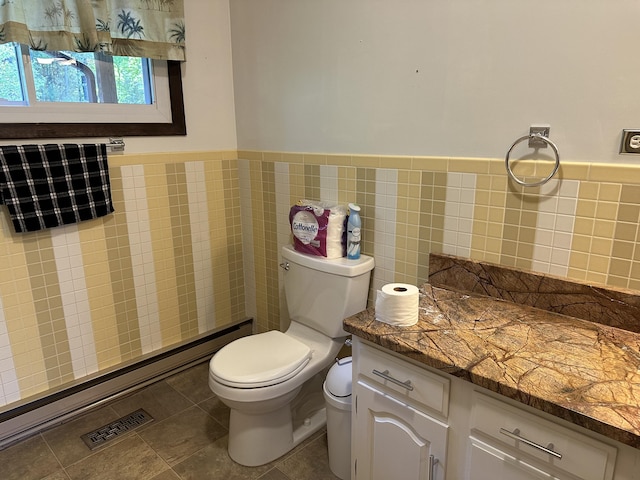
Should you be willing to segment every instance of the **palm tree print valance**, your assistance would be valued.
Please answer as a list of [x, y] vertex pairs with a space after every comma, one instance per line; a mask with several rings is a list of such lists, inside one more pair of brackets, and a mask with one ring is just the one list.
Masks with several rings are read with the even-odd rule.
[[164, 60], [185, 60], [184, 0], [0, 0], [0, 43], [15, 42], [28, 45], [36, 50], [90, 52], [95, 51], [114, 55], [143, 57]]

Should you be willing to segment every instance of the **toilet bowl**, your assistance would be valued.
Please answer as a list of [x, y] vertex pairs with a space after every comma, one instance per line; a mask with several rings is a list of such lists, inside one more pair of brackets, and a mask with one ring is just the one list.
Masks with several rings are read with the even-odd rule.
[[250, 467], [265, 464], [283, 455], [323, 426], [326, 422], [322, 384], [327, 370], [331, 366], [347, 335], [342, 328], [342, 320], [366, 308], [370, 276], [374, 264], [373, 258], [362, 255], [357, 261], [342, 259], [328, 260], [299, 253], [288, 246], [283, 248], [285, 294], [292, 322], [286, 332], [271, 331], [235, 340], [216, 353], [210, 361], [209, 385], [214, 394], [230, 408], [229, 443], [229, 455], [236, 462]]

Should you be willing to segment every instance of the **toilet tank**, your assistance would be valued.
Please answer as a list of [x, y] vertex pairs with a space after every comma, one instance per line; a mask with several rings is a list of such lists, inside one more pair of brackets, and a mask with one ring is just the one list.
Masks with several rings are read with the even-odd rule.
[[371, 273], [374, 266], [374, 258], [362, 254], [359, 260], [349, 260], [345, 258], [332, 259], [304, 254], [296, 251], [288, 244], [282, 248], [284, 272], [284, 288], [290, 319], [319, 331], [333, 339], [348, 335], [342, 328], [343, 319], [366, 309]]

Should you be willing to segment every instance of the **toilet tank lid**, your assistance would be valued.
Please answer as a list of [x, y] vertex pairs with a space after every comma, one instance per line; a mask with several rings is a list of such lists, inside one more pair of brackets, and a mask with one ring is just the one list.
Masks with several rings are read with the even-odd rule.
[[213, 375], [228, 384], [252, 386], [265, 386], [271, 384], [276, 380], [288, 378], [290, 373], [295, 371], [308, 362], [312, 354], [311, 348], [303, 343], [279, 331], [274, 330], [263, 333], [240, 338], [228, 344], [213, 356], [210, 366]]
[[355, 260], [348, 259], [344, 257], [333, 259], [328, 259], [324, 257], [311, 255], [296, 251], [293, 246], [289, 245], [282, 246], [282, 255], [284, 259], [302, 266], [324, 272], [347, 277], [355, 277], [370, 272], [375, 266], [374, 258], [366, 255], [361, 255], [359, 259]]

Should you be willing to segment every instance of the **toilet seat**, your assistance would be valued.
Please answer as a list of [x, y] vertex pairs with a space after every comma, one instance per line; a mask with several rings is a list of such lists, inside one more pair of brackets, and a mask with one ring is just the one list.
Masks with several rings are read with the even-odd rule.
[[210, 370], [215, 380], [222, 384], [237, 388], [255, 388], [268, 386], [283, 382], [293, 377], [301, 371], [311, 359], [312, 351], [307, 345], [279, 331], [274, 330], [260, 334], [244, 337], [236, 340], [227, 345], [214, 355], [210, 364]]

